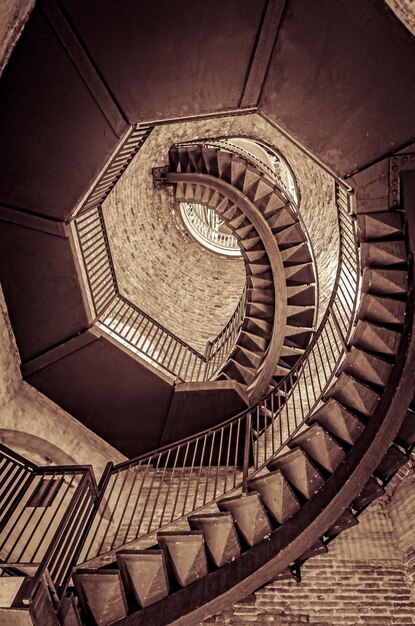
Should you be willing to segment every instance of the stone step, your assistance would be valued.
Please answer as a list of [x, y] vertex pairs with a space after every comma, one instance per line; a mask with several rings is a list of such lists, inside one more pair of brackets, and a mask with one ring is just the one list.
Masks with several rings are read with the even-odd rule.
[[229, 358], [229, 359], [224, 368], [224, 372], [233, 380], [239, 382], [244, 385], [248, 385], [254, 380], [256, 372], [256, 368], [252, 367], [248, 367], [244, 366], [233, 358]]
[[187, 531], [177, 532], [174, 531], [170, 532], [158, 532], [157, 537], [158, 543], [163, 550], [165, 555], [167, 564], [171, 569], [175, 579], [181, 587], [185, 587], [197, 580], [207, 575], [208, 571], [207, 559], [205, 549], [203, 533], [199, 531]]
[[262, 362], [263, 358], [262, 359], [262, 354], [257, 351], [252, 351], [244, 347], [237, 345], [236, 349], [237, 357], [231, 356], [234, 358], [241, 364], [248, 367], [257, 369]]
[[114, 569], [77, 569], [73, 575], [74, 585], [84, 613], [94, 620], [93, 623], [97, 626], [108, 626], [126, 617], [128, 609], [120, 572]]
[[119, 551], [116, 555], [117, 561], [124, 587], [129, 606], [135, 608], [148, 606], [160, 600], [168, 595], [170, 590], [164, 554], [162, 550], [149, 550], [125, 550]]
[[227, 152], [223, 150], [218, 150], [216, 157], [217, 159], [218, 175], [221, 179], [229, 182], [231, 179], [231, 174], [232, 154]]
[[289, 484], [280, 469], [263, 475], [250, 481], [248, 487], [250, 491], [258, 492], [266, 509], [278, 524], [283, 524], [295, 513], [300, 509], [300, 504]]
[[256, 351], [261, 350], [261, 351], [265, 350], [265, 349], [268, 344], [267, 340], [261, 336], [251, 333], [247, 331], [242, 331], [238, 340], [238, 344], [245, 347], [249, 350]]
[[204, 146], [202, 148], [202, 154], [206, 173], [213, 176], [218, 176], [218, 171], [217, 152], [218, 150], [214, 148], [208, 148]]
[[311, 328], [313, 324], [315, 310], [314, 306], [310, 307], [293, 305], [287, 305], [287, 324], [291, 326], [296, 326], [304, 328], [306, 327]]
[[297, 448], [277, 458], [267, 465], [269, 471], [281, 470], [284, 476], [293, 487], [308, 500], [324, 485], [324, 478], [311, 461], [305, 452], [299, 448]]
[[365, 427], [364, 423], [344, 406], [333, 398], [331, 398], [315, 411], [308, 420], [308, 424], [318, 423], [322, 425], [328, 432], [347, 444], [352, 445], [357, 441]]
[[313, 333], [310, 328], [305, 328], [294, 326], [287, 325], [286, 328], [284, 341], [284, 345], [291, 347], [298, 348], [306, 349], [312, 337]]
[[245, 161], [238, 157], [232, 154], [231, 169], [231, 179], [230, 181], [233, 186], [240, 188], [242, 185], [243, 178], [245, 173], [246, 165]]
[[298, 244], [305, 241], [305, 236], [301, 226], [298, 221], [289, 226], [275, 233], [275, 228], [273, 228], [274, 235], [277, 242], [279, 246], [283, 244], [289, 244], [291, 245]]
[[272, 527], [259, 494], [256, 492], [252, 492], [239, 496], [221, 499], [218, 503], [218, 508], [222, 511], [230, 512], [234, 518], [237, 529], [241, 536], [250, 547], [254, 546], [268, 536], [272, 531]]
[[256, 302], [270, 304], [274, 303], [274, 288], [248, 288], [246, 293], [247, 295], [247, 301], [252, 302]]
[[248, 316], [266, 320], [272, 321], [274, 316], [274, 306], [267, 303], [255, 302], [247, 302], [246, 308], [246, 312]]
[[298, 222], [298, 218], [294, 215], [292, 210], [287, 206], [285, 206], [267, 218], [267, 222], [274, 234], [276, 234], [290, 227]]
[[272, 329], [272, 325], [269, 321], [252, 316], [246, 315], [244, 319], [243, 325], [243, 329], [251, 333], [264, 337], [268, 337], [270, 334]]
[[207, 551], [216, 567], [220, 567], [234, 560], [240, 555], [241, 551], [240, 544], [231, 513], [227, 512], [219, 512], [189, 516], [188, 521], [191, 529], [203, 532], [206, 547]]
[[315, 423], [292, 439], [288, 444], [291, 449], [299, 447], [306, 452], [307, 456], [328, 472], [333, 473], [345, 457], [345, 451], [324, 429], [320, 424]]

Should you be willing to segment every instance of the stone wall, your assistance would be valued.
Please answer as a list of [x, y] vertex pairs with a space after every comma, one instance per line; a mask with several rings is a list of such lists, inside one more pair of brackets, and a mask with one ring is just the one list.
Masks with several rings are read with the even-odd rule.
[[1, 0], [0, 5], [0, 76], [23, 28], [26, 21], [35, 3], [35, 0]]
[[392, 520], [399, 547], [403, 555], [403, 558], [412, 586], [413, 593], [415, 597], [415, 457], [407, 469], [406, 474], [396, 487], [389, 503], [389, 513]]

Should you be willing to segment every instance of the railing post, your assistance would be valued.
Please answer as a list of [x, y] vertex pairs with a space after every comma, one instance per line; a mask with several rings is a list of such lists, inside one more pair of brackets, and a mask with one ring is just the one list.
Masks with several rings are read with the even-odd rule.
[[246, 416], [245, 437], [244, 446], [243, 471], [242, 490], [243, 494], [246, 494], [248, 490], [248, 475], [250, 456], [251, 434], [252, 418], [252, 414], [248, 413]]

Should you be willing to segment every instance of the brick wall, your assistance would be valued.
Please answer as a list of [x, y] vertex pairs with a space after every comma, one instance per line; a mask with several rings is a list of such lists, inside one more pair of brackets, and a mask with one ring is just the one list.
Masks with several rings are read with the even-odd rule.
[[393, 523], [394, 529], [399, 547], [403, 555], [404, 563], [406, 567], [414, 596], [415, 596], [415, 469], [415, 458], [410, 465], [406, 468], [406, 474], [398, 484], [395, 489], [389, 503], [388, 510]]
[[[311, 559], [301, 567], [302, 581], [298, 583], [288, 575], [282, 575], [247, 599], [237, 604], [228, 610], [205, 621], [204, 626], [240, 626], [247, 624], [266, 626], [273, 624], [280, 626], [310, 624], [317, 626], [365, 626], [398, 625], [415, 624], [415, 596], [411, 595], [411, 585], [402, 563], [402, 556], [389, 509], [385, 504], [375, 504], [361, 515], [359, 525], [346, 531], [329, 545], [329, 553]], [[408, 517], [402, 509], [404, 524], [413, 526], [413, 517]]]
[[[329, 297], [337, 263], [336, 213], [333, 202], [333, 184], [331, 178], [317, 165], [258, 115], [249, 115], [212, 120], [166, 125], [156, 127], [104, 204], [104, 213], [119, 284], [122, 292], [145, 311], [199, 350], [222, 329], [235, 309], [245, 281], [245, 269], [242, 261], [218, 256], [205, 250], [186, 233], [174, 208], [170, 189], [154, 190], [151, 171], [152, 167], [167, 164], [168, 148], [172, 143], [200, 138], [224, 136], [247, 136], [273, 144], [286, 156], [297, 178], [301, 195], [301, 211], [313, 242], [318, 264], [321, 291], [323, 303]], [[321, 229], [322, 214], [327, 228]]]

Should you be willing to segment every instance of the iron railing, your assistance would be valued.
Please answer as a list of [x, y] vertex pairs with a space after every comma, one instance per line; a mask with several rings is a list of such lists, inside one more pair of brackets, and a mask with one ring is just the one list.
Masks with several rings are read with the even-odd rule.
[[238, 336], [246, 305], [246, 292], [244, 291], [232, 316], [217, 337], [207, 344], [204, 354], [200, 353], [134, 304], [120, 294], [101, 207], [97, 207], [82, 215], [74, 222], [79, 251], [82, 261], [90, 298], [97, 326], [156, 367], [179, 381], [202, 381], [212, 378], [212, 375], [226, 359], [231, 351]]
[[332, 295], [320, 325], [310, 345], [287, 377], [257, 405], [217, 426], [181, 441], [113, 467], [108, 474], [104, 491], [106, 504], [104, 513], [95, 518], [81, 556], [82, 562], [154, 533], [161, 528], [178, 521], [195, 510], [212, 505], [224, 495], [237, 489], [246, 489], [248, 478], [260, 470], [286, 447], [287, 443], [304, 427], [309, 416], [318, 405], [331, 383], [347, 349], [358, 299], [359, 287], [359, 262], [354, 218], [350, 209], [350, 197], [347, 190], [336, 183], [336, 197], [339, 219], [339, 263]]
[[0, 557], [3, 569], [13, 572], [16, 568], [29, 566], [32, 577], [23, 599], [23, 604], [30, 604], [44, 575], [46, 575], [52, 597], [57, 607], [65, 593], [73, 567], [79, 556], [82, 542], [82, 532], [93, 510], [94, 503], [98, 496], [98, 490], [92, 470], [89, 466], [59, 466], [39, 467], [16, 454], [4, 446], [0, 445]]
[[180, 202], [180, 214], [185, 225], [188, 230], [198, 242], [207, 248], [217, 253], [232, 256], [242, 256], [236, 237], [230, 233], [222, 232], [219, 229], [223, 222], [218, 214], [212, 209], [200, 204], [189, 202]]

